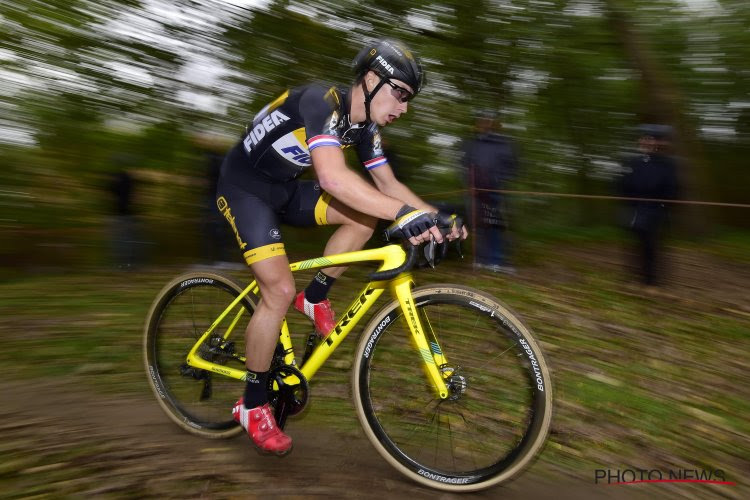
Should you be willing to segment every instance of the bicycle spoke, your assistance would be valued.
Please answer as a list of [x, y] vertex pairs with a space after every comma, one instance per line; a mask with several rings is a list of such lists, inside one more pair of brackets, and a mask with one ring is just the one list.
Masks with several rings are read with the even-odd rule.
[[[450, 416], [448, 416], [448, 428], [451, 445], [450, 447], [452, 451], [453, 450], [455, 449], [455, 445], [453, 441], [453, 434], [451, 424]], [[452, 465], [452, 466], [455, 471], [456, 467], [456, 458], [454, 453], [451, 453]]]
[[511, 350], [512, 348], [517, 347], [517, 344], [513, 343], [509, 346], [509, 347], [501, 352], [489, 361], [491, 362], [496, 360], [506, 353], [507, 352]]

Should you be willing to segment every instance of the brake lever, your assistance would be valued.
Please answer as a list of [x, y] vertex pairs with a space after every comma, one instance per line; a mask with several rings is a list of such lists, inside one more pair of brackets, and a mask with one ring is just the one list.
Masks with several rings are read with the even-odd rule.
[[436, 241], [433, 235], [431, 233], [430, 237], [430, 241], [424, 246], [423, 252], [426, 259], [431, 268], [435, 269], [435, 255]]

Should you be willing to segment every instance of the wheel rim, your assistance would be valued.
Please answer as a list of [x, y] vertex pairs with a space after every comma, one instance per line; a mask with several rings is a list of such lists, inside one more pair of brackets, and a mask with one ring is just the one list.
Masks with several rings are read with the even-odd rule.
[[367, 419], [378, 440], [391, 456], [412, 472], [437, 481], [456, 484], [471, 484], [496, 476], [513, 465], [520, 456], [525, 456], [543, 426], [545, 398], [536, 388], [535, 372], [516, 333], [500, 317], [475, 303], [449, 295], [437, 296], [416, 299], [423, 326], [435, 330], [440, 345], [449, 357], [449, 365], [440, 369], [450, 373], [448, 384], [451, 394], [447, 400], [439, 400], [429, 385], [421, 363], [415, 356], [410, 334], [398, 308], [391, 311], [372, 351], [366, 358], [366, 368], [360, 372], [360, 389]]

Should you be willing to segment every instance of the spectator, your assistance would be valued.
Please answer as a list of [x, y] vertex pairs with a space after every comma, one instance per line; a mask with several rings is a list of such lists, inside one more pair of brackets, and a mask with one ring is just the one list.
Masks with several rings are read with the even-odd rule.
[[639, 276], [641, 282], [649, 287], [659, 284], [660, 279], [659, 266], [659, 247], [668, 221], [669, 203], [654, 200], [670, 200], [678, 198], [679, 190], [676, 161], [667, 153], [672, 137], [672, 128], [664, 125], [645, 124], [640, 127], [639, 154], [624, 162], [624, 174], [619, 180], [617, 188], [620, 195], [627, 198], [643, 198], [644, 200], [626, 200], [624, 208], [623, 223], [635, 238], [637, 248]]
[[110, 179], [107, 190], [113, 199], [110, 228], [111, 250], [111, 257], [114, 264], [118, 269], [128, 270], [135, 266], [138, 262], [137, 223], [133, 208], [134, 180], [128, 168], [133, 162], [125, 156], [117, 156], [113, 160], [116, 169]]
[[202, 257], [206, 264], [218, 268], [233, 268], [237, 267], [244, 268], [244, 264], [238, 262], [235, 256], [235, 243], [230, 233], [226, 230], [226, 221], [216, 209], [216, 191], [221, 167], [224, 157], [219, 153], [209, 148], [202, 148], [200, 152], [205, 174], [207, 185], [200, 208], [202, 229], [201, 250]]
[[473, 227], [474, 241], [474, 268], [497, 272], [515, 273], [515, 269], [510, 264], [510, 248], [508, 236], [508, 216], [505, 197], [498, 191], [505, 188], [507, 182], [515, 178], [518, 168], [516, 149], [512, 139], [496, 132], [497, 123], [496, 114], [492, 111], [485, 110], [476, 115], [476, 135], [462, 144], [463, 158], [462, 162], [470, 195], [471, 208], [469, 212]]

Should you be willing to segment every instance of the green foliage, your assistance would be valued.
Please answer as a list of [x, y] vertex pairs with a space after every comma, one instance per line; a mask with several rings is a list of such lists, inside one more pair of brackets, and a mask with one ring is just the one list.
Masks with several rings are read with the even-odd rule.
[[[136, 158], [140, 168], [157, 172], [148, 183], [167, 183], [165, 188], [146, 187], [155, 196], [164, 196], [174, 174], [193, 187], [203, 182], [197, 156], [201, 148], [225, 150], [260, 108], [288, 87], [313, 80], [349, 85], [353, 79], [349, 64], [364, 40], [380, 37], [400, 38], [422, 57], [427, 73], [427, 88], [410, 106], [407, 115], [383, 133], [400, 160], [399, 171], [418, 193], [430, 193], [460, 190], [458, 143], [473, 130], [473, 114], [481, 108], [500, 110], [504, 131], [520, 143], [522, 171], [512, 189], [605, 195], [621, 154], [634, 147], [633, 126], [644, 119], [672, 122], [681, 134], [677, 152], [684, 158], [683, 176], [688, 198], [746, 203], [750, 175], [744, 165], [750, 142], [747, 64], [750, 53], [747, 31], [750, 13], [742, 0], [688, 4], [671, 0], [537, 1], [444, 0], [388, 1], [273, 0], [261, 9], [244, 9], [219, 1], [7, 0], [0, 5], [0, 22], [4, 35], [0, 43], [0, 130], [8, 131], [0, 144], [5, 163], [0, 188], [34, 196], [34, 210], [6, 201], [3, 226], [94, 224], [101, 211], [103, 175], [114, 169], [113, 158], [124, 153]], [[610, 221], [609, 213], [587, 200], [523, 198], [516, 204], [524, 224], [551, 220], [561, 226], [585, 226]], [[703, 210], [704, 217], [733, 225], [747, 225], [744, 209]], [[144, 208], [148, 216], [159, 217], [167, 201], [150, 199]], [[191, 217], [194, 203], [171, 204], [176, 216]]]

